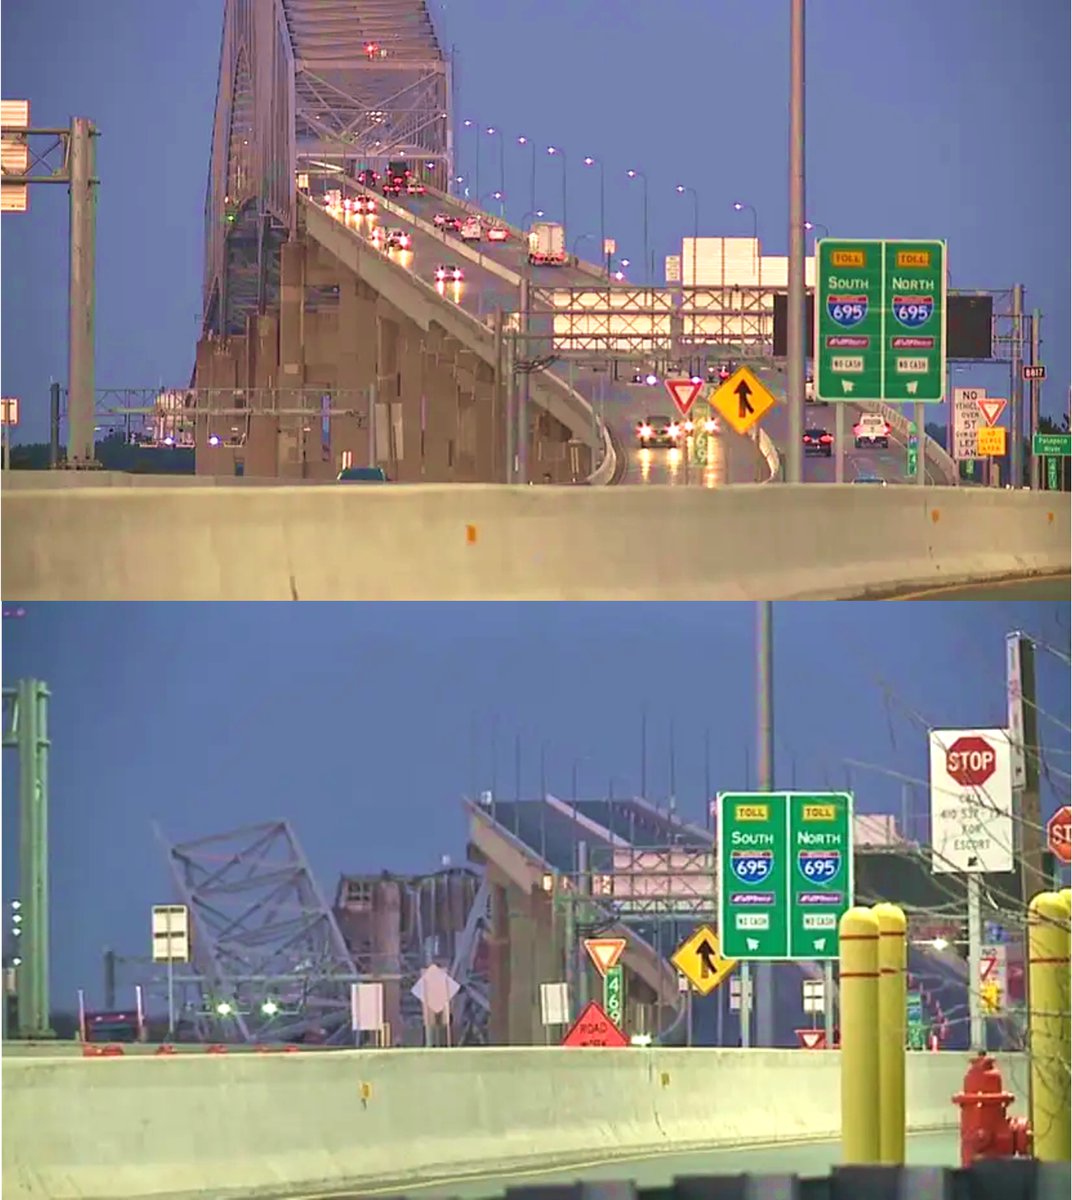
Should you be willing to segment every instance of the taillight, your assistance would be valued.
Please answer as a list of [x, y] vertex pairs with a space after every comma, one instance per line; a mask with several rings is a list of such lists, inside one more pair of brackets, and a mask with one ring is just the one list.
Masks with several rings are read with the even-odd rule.
[[820, 439], [822, 443], [828, 443], [832, 442], [832, 437], [829, 435], [823, 435], [821, 439]]

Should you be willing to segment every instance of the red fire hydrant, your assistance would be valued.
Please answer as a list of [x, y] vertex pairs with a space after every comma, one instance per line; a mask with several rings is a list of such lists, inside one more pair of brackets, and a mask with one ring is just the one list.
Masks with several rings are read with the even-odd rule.
[[1032, 1135], [1027, 1118], [1009, 1116], [1006, 1111], [1016, 1098], [1012, 1093], [1005, 1091], [1000, 1070], [992, 1057], [980, 1052], [971, 1062], [965, 1077], [962, 1091], [953, 1097], [953, 1101], [961, 1110], [960, 1130], [961, 1162], [964, 1168], [981, 1159], [1005, 1158], [1031, 1155]]

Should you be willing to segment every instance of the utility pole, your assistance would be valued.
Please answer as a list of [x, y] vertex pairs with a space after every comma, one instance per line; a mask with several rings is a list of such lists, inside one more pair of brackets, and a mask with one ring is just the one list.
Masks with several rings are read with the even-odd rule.
[[[1041, 381], [1033, 379], [1030, 383], [1030, 417], [1028, 433], [1032, 440], [1031, 461], [1031, 485], [1034, 490], [1040, 490], [1042, 486], [1042, 474], [1043, 458], [1034, 454], [1033, 438], [1039, 427], [1041, 392]], [[1040, 332], [1041, 313], [1037, 308], [1032, 311], [1031, 322], [1031, 364], [1037, 364], [1041, 361]]]
[[12, 689], [4, 689], [5, 718], [10, 717], [3, 730], [3, 747], [17, 749], [20, 805], [20, 913], [22, 917], [19, 956], [23, 962], [18, 968], [18, 1004], [20, 1036], [31, 1039], [47, 1039], [55, 1036], [50, 1024], [50, 947], [48, 790], [50, 747], [48, 728], [49, 691], [47, 685], [35, 679], [23, 679]]
[[789, 412], [789, 435], [787, 477], [788, 483], [801, 483], [803, 471], [802, 436], [806, 356], [805, 217], [805, 27], [804, 0], [790, 1], [789, 237], [787, 324], [787, 400]]
[[1012, 326], [1010, 416], [1011, 436], [1010, 459], [1010, 484], [1017, 489], [1023, 487], [1023, 382], [1022, 375], [1023, 353], [1024, 288], [1022, 284], [1015, 284], [1012, 291]]

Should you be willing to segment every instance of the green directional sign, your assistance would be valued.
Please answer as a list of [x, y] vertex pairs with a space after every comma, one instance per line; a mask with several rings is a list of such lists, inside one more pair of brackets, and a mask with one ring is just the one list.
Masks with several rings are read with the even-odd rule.
[[1072, 433], [1043, 433], [1037, 432], [1033, 434], [1032, 445], [1032, 451], [1034, 456], [1050, 456], [1067, 457], [1072, 456]]
[[853, 904], [852, 797], [847, 793], [725, 793], [719, 795], [717, 832], [719, 929], [722, 953], [728, 958], [744, 960], [837, 959], [839, 917]]
[[1059, 465], [1058, 460], [1055, 456], [1046, 457], [1046, 490], [1053, 491], [1060, 490], [1059, 475]]
[[907, 1048], [913, 1050], [922, 1050], [926, 1048], [926, 1028], [923, 1016], [922, 997], [920, 991], [907, 991], [906, 996], [906, 1020]]
[[906, 477], [912, 478], [916, 473], [918, 466], [918, 437], [915, 422], [908, 422], [908, 436], [906, 446]]
[[603, 985], [603, 1008], [610, 1020], [621, 1029], [624, 1015], [624, 988], [623, 969], [621, 965], [616, 965], [605, 973]]
[[820, 401], [853, 403], [859, 400], [894, 403], [938, 403], [944, 399], [946, 375], [946, 244], [941, 241], [903, 241], [821, 239], [816, 246], [815, 390]]

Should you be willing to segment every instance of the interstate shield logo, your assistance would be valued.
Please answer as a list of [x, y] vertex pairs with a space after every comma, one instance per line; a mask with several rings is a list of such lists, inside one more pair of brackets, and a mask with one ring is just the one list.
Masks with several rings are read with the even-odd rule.
[[868, 298], [866, 294], [862, 295], [831, 294], [827, 298], [827, 308], [828, 316], [840, 327], [846, 329], [851, 328], [859, 324], [866, 318], [868, 311]]
[[774, 859], [773, 851], [767, 850], [732, 850], [731, 855], [731, 868], [734, 875], [740, 883], [753, 886], [761, 884], [769, 878], [773, 871]]
[[840, 872], [842, 860], [842, 852], [836, 849], [832, 850], [798, 850], [797, 855], [797, 867], [801, 874], [808, 882], [818, 885], [832, 882]]
[[935, 301], [933, 295], [917, 295], [905, 296], [895, 295], [892, 300], [892, 310], [897, 322], [906, 328], [917, 329], [927, 324], [933, 314]]

